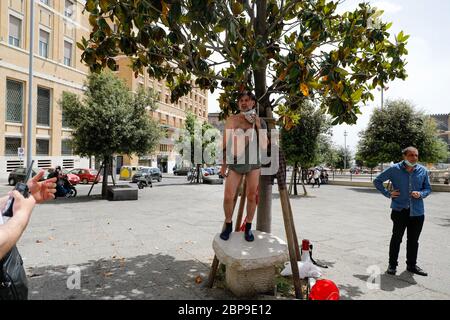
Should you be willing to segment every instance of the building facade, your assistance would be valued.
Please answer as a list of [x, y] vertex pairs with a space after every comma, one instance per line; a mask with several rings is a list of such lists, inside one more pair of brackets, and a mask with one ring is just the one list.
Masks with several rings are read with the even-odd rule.
[[[447, 143], [449, 152], [450, 150], [450, 114], [434, 114], [430, 116], [435, 120], [437, 126], [438, 132], [438, 136], [444, 140]], [[450, 163], [450, 158], [448, 158], [446, 163]]]
[[[87, 18], [81, 14], [85, 1], [73, 0], [36, 0], [34, 11], [34, 38], [33, 49], [34, 53], [32, 99], [32, 153], [38, 167], [47, 167], [59, 165], [69, 168], [89, 165], [89, 161], [73, 155], [69, 142], [71, 135], [71, 130], [65, 126], [61, 109], [57, 102], [64, 91], [83, 94], [83, 83], [89, 70], [80, 61], [81, 51], [76, 49], [76, 42], [89, 34]], [[0, 7], [0, 173], [5, 173], [21, 165], [21, 160], [18, 156], [18, 148], [22, 147], [27, 150], [28, 91], [30, 35], [30, 0], [0, 0]]]
[[123, 165], [160, 167], [162, 172], [172, 172], [173, 167], [182, 159], [173, 146], [177, 130], [184, 128], [187, 112], [191, 112], [197, 117], [199, 121], [204, 122], [208, 120], [208, 94], [206, 90], [202, 90], [193, 86], [192, 91], [187, 95], [179, 99], [178, 103], [171, 103], [170, 98], [170, 91], [167, 87], [165, 81], [160, 81], [149, 77], [148, 73], [140, 74], [136, 79], [134, 72], [130, 66], [130, 61], [126, 56], [117, 57], [116, 61], [118, 68], [117, 75], [126, 82], [131, 91], [136, 92], [140, 86], [147, 88], [151, 88], [158, 93], [159, 100], [157, 103], [157, 109], [149, 115], [157, 121], [166, 130], [167, 135], [161, 139], [155, 152], [146, 156], [140, 158], [136, 156], [131, 158], [126, 156], [119, 156], [117, 159], [117, 170]]
[[[59, 165], [67, 168], [93, 166], [94, 164], [73, 154], [69, 142], [72, 132], [64, 123], [62, 111], [58, 103], [64, 91], [72, 92], [81, 95], [84, 91], [84, 82], [90, 70], [80, 61], [82, 52], [75, 45], [83, 36], [88, 39], [90, 30], [88, 17], [82, 13], [85, 4], [85, 0], [35, 0], [34, 35], [33, 53], [34, 51], [32, 102], [33, 106], [32, 151], [38, 167], [47, 167]], [[26, 160], [18, 157], [18, 148], [27, 148], [27, 141], [29, 54], [30, 0], [0, 0], [0, 98], [0, 165], [0, 173], [5, 173], [23, 164]], [[141, 86], [152, 88], [160, 94], [157, 109], [149, 115], [165, 127], [168, 133], [161, 141], [155, 153], [140, 158], [136, 157], [117, 156], [115, 165], [118, 171], [122, 165], [159, 166], [163, 172], [171, 172], [173, 167], [180, 157], [174, 150], [173, 136], [176, 130], [184, 126], [187, 111], [193, 112], [201, 121], [207, 121], [208, 106], [207, 91], [194, 88], [190, 94], [182, 98], [175, 104], [170, 103], [170, 92], [164, 82], [152, 79], [146, 74], [135, 77], [127, 57], [117, 57], [118, 68], [117, 75], [127, 83], [131, 91], [136, 91]]]

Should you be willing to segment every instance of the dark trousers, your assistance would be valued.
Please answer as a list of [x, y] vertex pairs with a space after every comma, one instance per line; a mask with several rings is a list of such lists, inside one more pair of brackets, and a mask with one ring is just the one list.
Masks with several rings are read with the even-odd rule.
[[407, 229], [407, 246], [406, 265], [412, 267], [416, 265], [419, 244], [418, 242], [420, 234], [421, 233], [424, 221], [424, 215], [410, 217], [410, 209], [404, 209], [400, 211], [392, 210], [391, 219], [393, 222], [393, 234], [390, 242], [389, 259], [389, 264], [396, 267], [398, 264], [398, 256], [405, 229]]
[[313, 188], [314, 186], [317, 182], [318, 187], [320, 187], [320, 180], [318, 177], [317, 179], [313, 179], [314, 181], [314, 182], [312, 186]]

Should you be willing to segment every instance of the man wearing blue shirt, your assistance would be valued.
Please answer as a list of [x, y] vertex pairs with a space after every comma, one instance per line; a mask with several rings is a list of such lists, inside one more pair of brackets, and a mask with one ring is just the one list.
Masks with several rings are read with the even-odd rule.
[[[389, 266], [386, 272], [392, 275], [396, 275], [396, 268], [398, 264], [398, 256], [405, 229], [407, 230], [407, 260], [406, 262], [408, 271], [422, 276], [427, 276], [427, 273], [417, 266], [418, 241], [424, 222], [424, 208], [423, 199], [431, 193], [431, 188], [428, 173], [426, 168], [418, 164], [418, 150], [413, 147], [408, 147], [402, 151], [404, 160], [383, 171], [374, 181], [375, 187], [386, 197], [392, 199], [391, 204], [392, 211], [391, 216], [393, 223], [393, 234], [390, 242], [389, 255]], [[387, 190], [382, 183], [388, 180], [392, 181], [393, 191]]]

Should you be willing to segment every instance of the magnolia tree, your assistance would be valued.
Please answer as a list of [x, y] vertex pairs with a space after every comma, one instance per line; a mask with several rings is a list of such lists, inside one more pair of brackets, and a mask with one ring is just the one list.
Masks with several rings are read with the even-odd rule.
[[[333, 119], [333, 123], [355, 123], [360, 112], [360, 105], [373, 98], [371, 91], [378, 86], [382, 87], [390, 80], [406, 77], [403, 57], [407, 52], [405, 45], [408, 37], [401, 32], [392, 41], [388, 31], [391, 25], [380, 20], [381, 12], [363, 2], [352, 12], [338, 13], [337, 8], [342, 1], [308, 0], [233, 0], [229, 1], [191, 0], [87, 0], [85, 6], [92, 29], [89, 39], [83, 39], [78, 45], [83, 51], [82, 58], [94, 72], [107, 67], [114, 69], [116, 56], [125, 54], [131, 58], [136, 75], [145, 68], [152, 77], [166, 80], [171, 91], [171, 100], [175, 101], [189, 92], [195, 86], [213, 91], [220, 89], [219, 103], [223, 116], [237, 111], [236, 97], [239, 91], [246, 89], [254, 90], [258, 101], [260, 116], [267, 120], [269, 128], [273, 128], [272, 110], [281, 103], [286, 105], [283, 116], [288, 124], [303, 100], [315, 100]], [[270, 232], [271, 212], [271, 176], [261, 176], [257, 229]]]

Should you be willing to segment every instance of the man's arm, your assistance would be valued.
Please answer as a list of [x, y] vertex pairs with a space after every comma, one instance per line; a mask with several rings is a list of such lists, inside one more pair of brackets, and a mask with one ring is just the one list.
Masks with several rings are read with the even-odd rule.
[[267, 129], [267, 125], [265, 121], [263, 119], [259, 118], [260, 120], [259, 125], [257, 124], [256, 126], [259, 134], [259, 130], [266, 130], [261, 132], [263, 134], [259, 135], [259, 140], [260, 147], [264, 150], [266, 150], [268, 145]]
[[14, 215], [4, 224], [0, 226], [0, 259], [2, 259], [12, 248], [17, 242], [20, 238], [28, 223], [31, 215], [31, 213], [35, 204], [35, 200], [31, 194], [28, 198], [24, 198], [18, 191], [13, 191], [14, 201], [13, 209]]
[[420, 189], [420, 194], [421, 198], [426, 198], [431, 192], [431, 187], [429, 179], [428, 171], [426, 171], [425, 174], [426, 176], [423, 182], [423, 185], [421, 191]]
[[383, 183], [388, 180], [391, 179], [392, 169], [392, 167], [386, 169], [381, 173], [374, 179], [373, 183], [377, 190], [381, 192], [385, 197], [390, 198], [391, 198], [391, 193], [384, 187]]
[[220, 170], [220, 174], [224, 177], [226, 172], [227, 166], [227, 143], [229, 138], [226, 131], [232, 128], [232, 116], [229, 116], [226, 121], [225, 124], [223, 132], [222, 152], [222, 165]]

